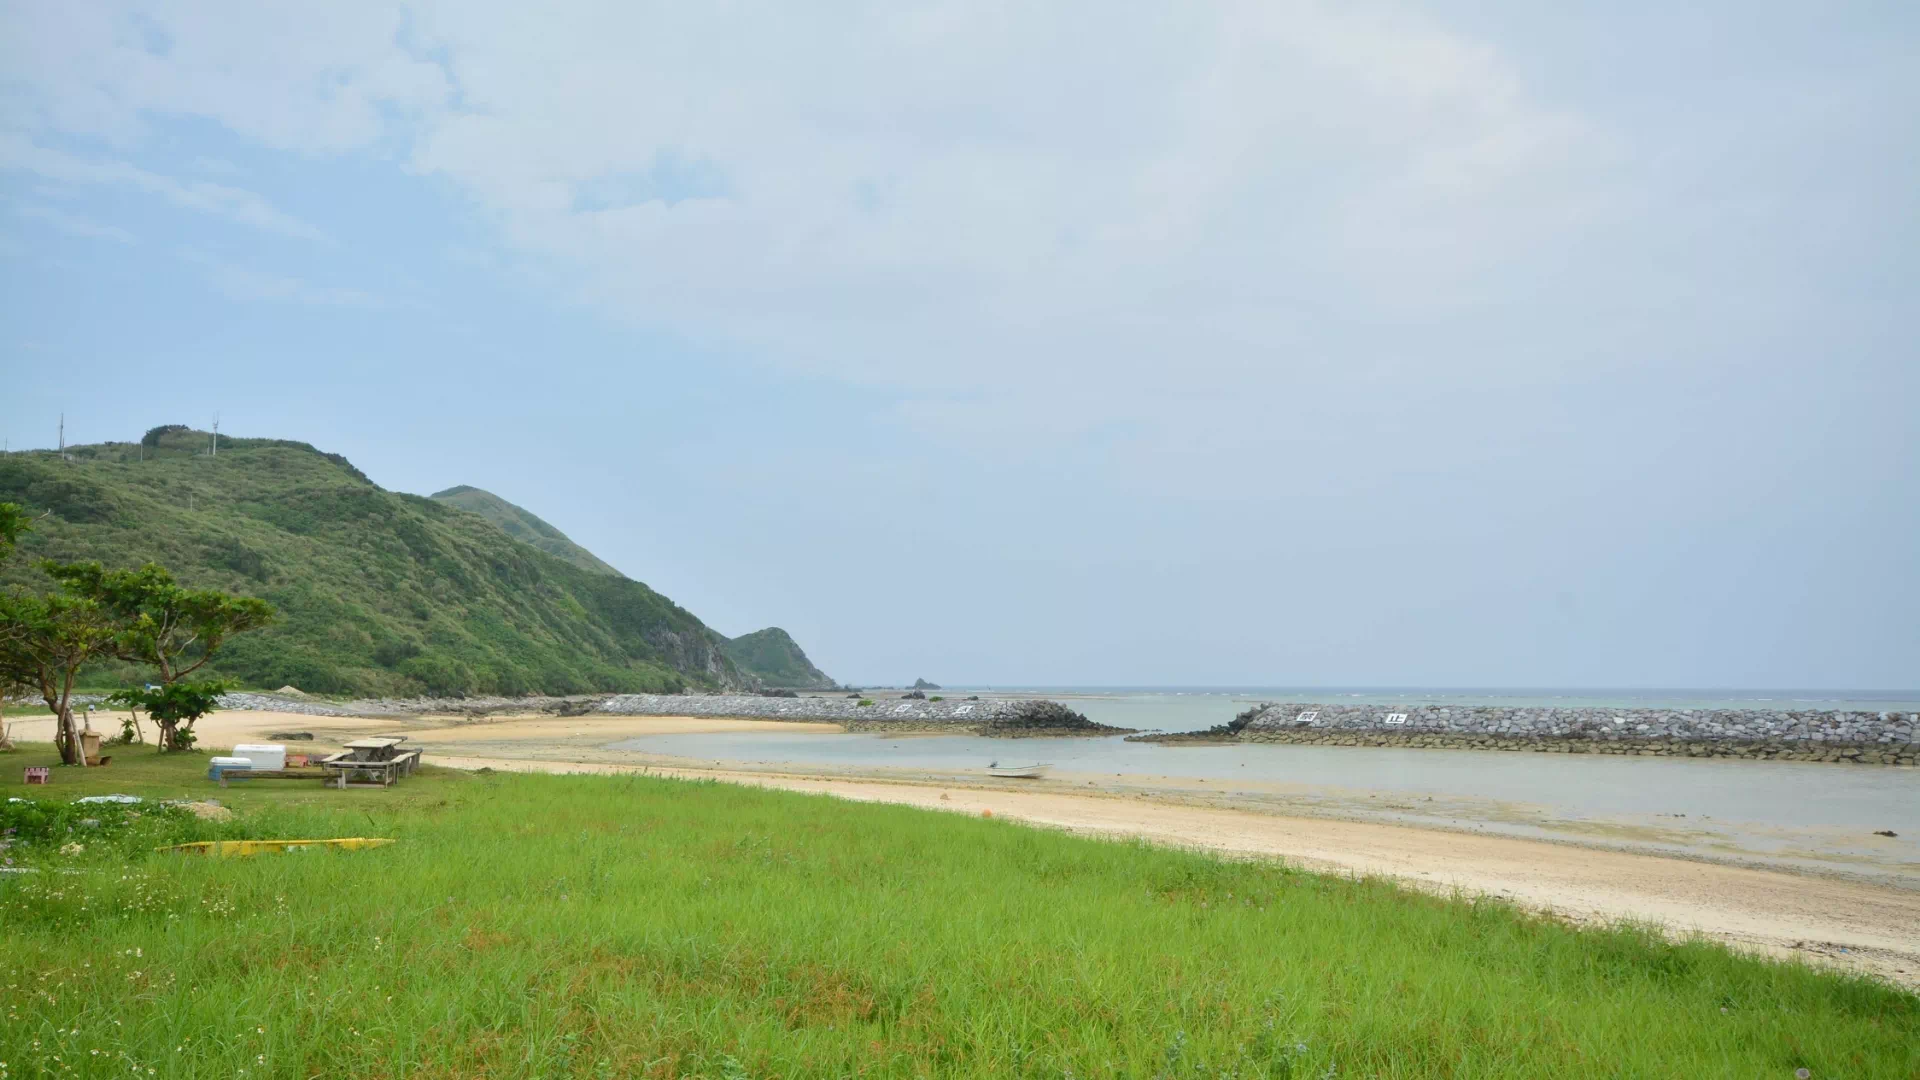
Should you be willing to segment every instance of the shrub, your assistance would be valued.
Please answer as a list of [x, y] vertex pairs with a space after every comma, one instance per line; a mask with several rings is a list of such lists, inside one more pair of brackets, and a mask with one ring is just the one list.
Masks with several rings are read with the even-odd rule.
[[143, 436], [141, 440], [142, 445], [151, 448], [157, 448], [162, 437], [169, 434], [191, 430], [186, 424], [165, 424], [150, 428]]

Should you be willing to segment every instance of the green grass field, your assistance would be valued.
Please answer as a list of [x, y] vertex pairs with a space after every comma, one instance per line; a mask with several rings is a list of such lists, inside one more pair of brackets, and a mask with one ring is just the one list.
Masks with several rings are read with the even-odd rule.
[[64, 856], [50, 842], [15, 847], [14, 858], [45, 870], [0, 880], [0, 1073], [6, 1076], [367, 1077], [752, 1076], [1319, 1077], [1794, 1077], [1920, 1076], [1920, 998], [1858, 978], [1743, 957], [1706, 943], [1670, 944], [1636, 930], [1578, 931], [1497, 903], [1437, 900], [1389, 886], [1133, 844], [1082, 839], [990, 820], [723, 785], [642, 778], [477, 775], [431, 770], [390, 790], [325, 791], [316, 784], [261, 782], [219, 790], [199, 777], [204, 759], [129, 754], [102, 771], [57, 770], [53, 788], [21, 788], [19, 766], [51, 759], [44, 746], [0, 758], [1, 794], [68, 798], [99, 791], [221, 797], [241, 819], [185, 828], [253, 836], [385, 835], [402, 842], [376, 851], [216, 859], [141, 854], [101, 841]]

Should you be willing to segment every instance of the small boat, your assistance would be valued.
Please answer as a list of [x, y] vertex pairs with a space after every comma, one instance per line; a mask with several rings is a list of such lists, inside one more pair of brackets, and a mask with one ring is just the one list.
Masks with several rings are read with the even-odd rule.
[[259, 854], [318, 849], [357, 850], [386, 846], [396, 842], [391, 838], [339, 838], [334, 839], [258, 840], [203, 841], [156, 848], [163, 853], [226, 856], [249, 856]]
[[1044, 777], [1051, 767], [1050, 762], [1023, 766], [1004, 766], [994, 763], [988, 767], [988, 774], [995, 778], [1035, 779]]

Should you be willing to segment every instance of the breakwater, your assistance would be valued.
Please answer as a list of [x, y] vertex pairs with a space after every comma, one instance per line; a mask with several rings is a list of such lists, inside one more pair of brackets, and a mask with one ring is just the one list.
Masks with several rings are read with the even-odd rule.
[[1725, 757], [1902, 765], [1920, 764], [1920, 713], [1810, 710], [1498, 707], [1329, 704], [1290, 702], [1265, 704], [1240, 714], [1231, 722], [1204, 732], [1135, 735], [1134, 740], [1169, 743], [1236, 742], [1423, 747], [1662, 756]]
[[999, 736], [1113, 735], [1132, 730], [1098, 724], [1059, 703], [1043, 699], [987, 700], [876, 699], [839, 697], [778, 698], [743, 695], [618, 695], [600, 702], [592, 711], [603, 714], [751, 718], [843, 724], [849, 731], [938, 731]]
[[946, 700], [833, 696], [771, 697], [752, 695], [580, 695], [564, 697], [370, 699], [336, 702], [236, 691], [220, 698], [220, 708], [325, 716], [378, 718], [455, 714], [474, 716], [509, 714], [688, 716], [835, 723], [857, 732], [930, 731], [1003, 737], [1125, 734], [1133, 730], [1099, 724], [1057, 702], [1043, 699]]

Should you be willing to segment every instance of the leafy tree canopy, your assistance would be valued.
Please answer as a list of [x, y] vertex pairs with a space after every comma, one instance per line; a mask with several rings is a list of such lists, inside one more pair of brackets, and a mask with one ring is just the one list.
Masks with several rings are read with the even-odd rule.
[[151, 448], [158, 447], [163, 436], [177, 432], [185, 432], [191, 430], [186, 424], [167, 424], [153, 427], [144, 434], [141, 441], [143, 445]]
[[12, 554], [20, 536], [31, 528], [31, 520], [24, 509], [15, 503], [0, 502], [0, 561], [3, 561]]
[[71, 710], [71, 698], [78, 671], [91, 659], [112, 652], [121, 625], [108, 610], [92, 599], [58, 592], [40, 595], [0, 593], [0, 687], [27, 689], [38, 694], [56, 716], [57, 740], [64, 763], [77, 764], [80, 760], [77, 732]]
[[98, 562], [61, 564], [48, 561], [42, 567], [72, 594], [93, 600], [122, 621], [114, 649], [122, 659], [154, 665], [164, 685], [176, 682], [208, 663], [228, 637], [270, 624], [276, 615], [272, 605], [257, 598], [231, 595], [217, 590], [194, 590], [178, 585], [170, 572], [153, 562], [134, 570], [107, 570]]
[[193, 725], [198, 719], [215, 710], [219, 696], [233, 688], [230, 684], [217, 680], [202, 681], [178, 681], [150, 688], [120, 690], [105, 699], [110, 706], [143, 711], [160, 725], [166, 749], [182, 750], [190, 748], [194, 742]]

